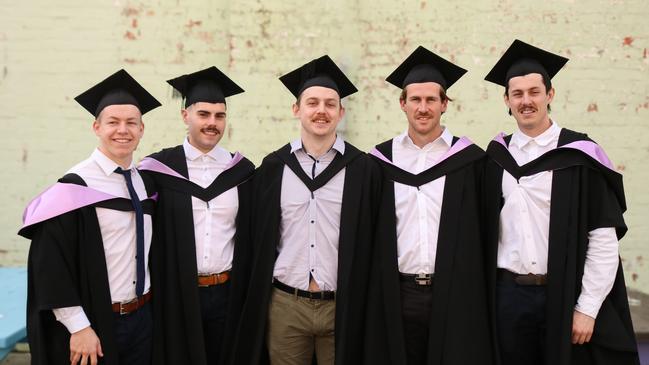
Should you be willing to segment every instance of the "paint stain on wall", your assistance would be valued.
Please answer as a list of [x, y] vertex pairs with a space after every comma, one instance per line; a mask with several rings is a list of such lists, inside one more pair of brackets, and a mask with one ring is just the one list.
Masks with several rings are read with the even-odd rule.
[[597, 112], [598, 110], [598, 105], [595, 103], [590, 103], [587, 108], [587, 112]]
[[129, 17], [139, 15], [139, 9], [138, 9], [134, 7], [127, 7], [129, 6], [122, 8], [122, 12], [121, 14], [126, 17]]
[[623, 46], [631, 46], [634, 40], [634, 38], [630, 36], [626, 36], [628, 37], [624, 37], [623, 42]]
[[184, 26], [190, 30], [194, 28], [195, 27], [199, 27], [202, 25], [202, 21], [198, 20], [199, 21], [195, 21], [190, 19], [186, 25]]
[[130, 40], [135, 40], [137, 39], [136, 35], [132, 32], [127, 30], [125, 34], [124, 33], [124, 38]]

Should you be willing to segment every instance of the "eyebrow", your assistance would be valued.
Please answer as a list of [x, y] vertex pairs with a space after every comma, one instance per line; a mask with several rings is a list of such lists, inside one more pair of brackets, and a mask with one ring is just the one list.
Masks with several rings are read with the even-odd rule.
[[326, 102], [332, 101], [336, 102], [339, 100], [335, 98], [327, 98], [323, 99], [316, 97], [310, 97], [305, 100], [307, 101], [318, 101], [322, 100]]
[[[211, 111], [207, 110], [204, 110], [201, 109], [197, 110], [197, 113], [206, 113], [211, 114]], [[226, 112], [224, 111], [214, 112], [215, 115], [226, 115]]]

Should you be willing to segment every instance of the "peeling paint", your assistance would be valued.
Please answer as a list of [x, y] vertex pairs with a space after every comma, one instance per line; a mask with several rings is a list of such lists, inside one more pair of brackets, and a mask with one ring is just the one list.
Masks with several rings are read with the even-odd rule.
[[136, 40], [136, 35], [130, 31], [126, 31], [125, 35], [124, 33], [124, 38], [130, 40]]
[[186, 25], [184, 26], [187, 28], [191, 30], [192, 28], [201, 26], [202, 25], [202, 21], [198, 20], [199, 21], [194, 21], [190, 19]]
[[597, 112], [598, 110], [598, 106], [597, 104], [593, 102], [594, 103], [590, 103], [587, 108], [587, 112]]
[[139, 15], [139, 9], [132, 7], [126, 7], [122, 10], [121, 14], [126, 17], [129, 17]]
[[630, 36], [628, 36], [623, 39], [623, 46], [631, 46], [634, 40], [634, 38]]
[[133, 28], [137, 28], [138, 26], [138, 22], [136, 18], [134, 18], [133, 20], [132, 18], [131, 27]]

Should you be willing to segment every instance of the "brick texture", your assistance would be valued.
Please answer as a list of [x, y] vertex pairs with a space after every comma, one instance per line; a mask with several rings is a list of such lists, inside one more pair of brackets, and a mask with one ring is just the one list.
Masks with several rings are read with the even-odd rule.
[[22, 210], [31, 198], [55, 181], [71, 166], [89, 155], [97, 142], [90, 128], [92, 119], [72, 98], [119, 68], [125, 68], [165, 104], [145, 116], [146, 133], [136, 154], [138, 158], [166, 146], [180, 143], [185, 132], [179, 113], [181, 101], [172, 97], [165, 79], [212, 65], [220, 67], [247, 91], [228, 100], [228, 132], [222, 143], [228, 149], [241, 151], [255, 162], [299, 134], [298, 124], [289, 111], [293, 99], [276, 78], [306, 61], [327, 53], [342, 66], [361, 91], [346, 100], [347, 114], [339, 132], [364, 150], [403, 131], [407, 124], [398, 106], [398, 90], [382, 80], [420, 43], [470, 70], [448, 93], [455, 99], [442, 121], [455, 135], [467, 135], [483, 147], [499, 131], [511, 132], [515, 126], [502, 101], [502, 89], [481, 79], [515, 37], [569, 57], [571, 62], [553, 79], [556, 92], [552, 116], [561, 126], [584, 131], [601, 144], [624, 175], [629, 209], [625, 216], [630, 229], [620, 246], [629, 287], [649, 293], [649, 265], [644, 263], [649, 232], [649, 195], [645, 184], [649, 176], [649, 144], [646, 139], [649, 118], [649, 8], [645, 0], [483, 1], [339, 0], [308, 2], [294, 0], [110, 1], [83, 1], [79, 0], [10, 2], [2, 0], [0, 18], [0, 150], [4, 167], [0, 173], [5, 192], [0, 201], [5, 213], [0, 216], [0, 266], [25, 266], [29, 242], [17, 236]]

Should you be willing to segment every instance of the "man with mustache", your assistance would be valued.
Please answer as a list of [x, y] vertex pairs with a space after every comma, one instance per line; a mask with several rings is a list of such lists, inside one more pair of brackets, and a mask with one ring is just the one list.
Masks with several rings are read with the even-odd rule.
[[376, 172], [366, 155], [336, 134], [336, 127], [345, 114], [341, 99], [357, 91], [352, 83], [328, 56], [322, 56], [281, 77], [281, 81], [297, 99], [292, 107], [293, 114], [301, 123], [301, 137], [265, 157], [254, 178], [254, 241], [255, 255], [247, 301], [243, 310], [232, 363], [256, 365], [260, 363], [310, 365], [314, 354], [319, 365], [356, 364], [360, 362], [365, 287], [368, 278], [373, 209], [371, 197], [376, 188]]
[[73, 167], [54, 185], [33, 200], [25, 210], [23, 227], [18, 234], [32, 240], [28, 261], [27, 329], [30, 346], [32, 364], [151, 364], [152, 318], [150, 304], [151, 296], [148, 260], [152, 231], [153, 198], [148, 198], [152, 191], [134, 166], [132, 158], [144, 131], [142, 115], [159, 106], [159, 102], [125, 71], [121, 69], [74, 99], [95, 117], [92, 127], [100, 142], [90, 157]]
[[505, 87], [504, 100], [519, 128], [511, 135], [500, 134], [489, 144], [485, 183], [485, 219], [487, 238], [489, 293], [502, 364], [639, 364], [638, 355], [629, 310], [622, 268], [618, 252], [618, 240], [622, 238], [627, 229], [622, 215], [626, 208], [621, 174], [617, 173], [601, 147], [583, 134], [561, 127], [549, 114], [555, 91], [550, 80], [569, 60], [516, 39], [484, 79]]
[[408, 123], [407, 129], [400, 135], [378, 145], [370, 153], [384, 172], [367, 309], [365, 355], [365, 364], [403, 364], [412, 365], [435, 364], [492, 364], [492, 344], [488, 316], [484, 276], [483, 253], [479, 222], [479, 203], [484, 151], [465, 137], [457, 138], [440, 122], [451, 100], [446, 91], [467, 71], [420, 46], [385, 80], [401, 89], [399, 103]]
[[250, 195], [248, 182], [254, 170], [253, 164], [238, 153], [232, 154], [217, 145], [225, 132], [227, 116], [226, 97], [241, 93], [242, 89], [214, 66], [167, 81], [184, 99], [184, 107], [181, 111], [182, 118], [189, 131], [182, 145], [165, 149], [146, 158], [140, 163], [140, 168], [152, 177], [159, 193], [152, 257], [152, 273], [158, 299], [154, 304], [157, 325], [154, 344], [164, 349], [160, 358], [154, 358], [155, 364], [226, 364], [245, 293], [249, 268], [249, 239]]

